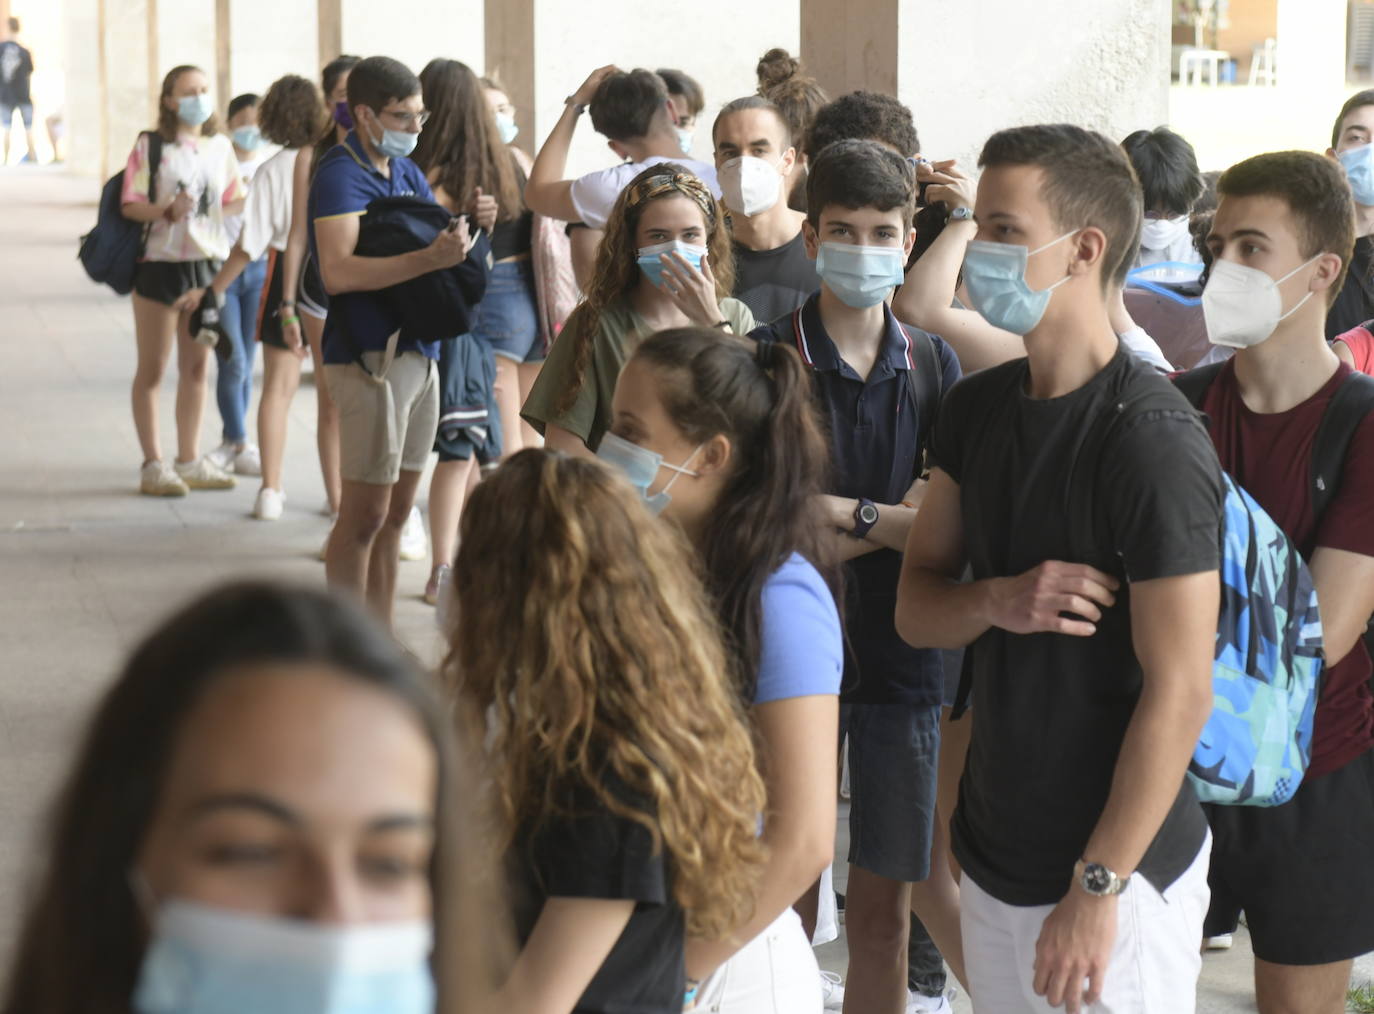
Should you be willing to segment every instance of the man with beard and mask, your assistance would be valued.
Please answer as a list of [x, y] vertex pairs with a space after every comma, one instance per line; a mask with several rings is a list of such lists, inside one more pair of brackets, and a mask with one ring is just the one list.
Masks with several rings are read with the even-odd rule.
[[1187, 140], [1164, 126], [1150, 131], [1142, 130], [1132, 133], [1122, 143], [1140, 181], [1144, 196], [1144, 219], [1139, 250], [1131, 267], [1137, 268], [1163, 262], [1180, 263], [1201, 263], [1201, 257], [1195, 247], [1189, 229], [1190, 214], [1204, 188], [1193, 148]]
[[756, 95], [730, 101], [721, 111], [713, 127], [715, 162], [724, 202], [729, 211], [737, 274], [734, 295], [748, 306], [758, 321], [773, 321], [796, 310], [821, 287], [814, 262], [807, 254], [801, 228], [806, 214], [790, 209], [784, 199], [799, 158], [787, 121], [773, 103]]

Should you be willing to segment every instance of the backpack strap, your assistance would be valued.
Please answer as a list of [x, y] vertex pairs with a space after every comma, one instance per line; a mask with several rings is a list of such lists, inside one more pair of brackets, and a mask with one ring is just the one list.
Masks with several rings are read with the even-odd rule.
[[[148, 145], [148, 165], [149, 171], [148, 200], [151, 205], [156, 203], [156, 189], [157, 177], [162, 156], [163, 139], [159, 131], [144, 131]], [[151, 229], [152, 223], [146, 223], [141, 230], [138, 259], [142, 258]]]
[[910, 346], [914, 367], [906, 371], [911, 393], [920, 414], [918, 418], [919, 430], [922, 439], [920, 449], [921, 458], [919, 474], [924, 474], [925, 469], [924, 460], [927, 452], [943, 393], [943, 369], [931, 335], [923, 330], [909, 329], [900, 324]]
[[1226, 363], [1222, 362], [1209, 365], [1184, 372], [1173, 378], [1173, 383], [1196, 409], [1200, 410], [1207, 391]]
[[1323, 414], [1311, 453], [1311, 475], [1314, 518], [1319, 520], [1339, 490], [1346, 456], [1355, 431], [1374, 407], [1374, 378], [1358, 372], [1351, 372], [1339, 386]]

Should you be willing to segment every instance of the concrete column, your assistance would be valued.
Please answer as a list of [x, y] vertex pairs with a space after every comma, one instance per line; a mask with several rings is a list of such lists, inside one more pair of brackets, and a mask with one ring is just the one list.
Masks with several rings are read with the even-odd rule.
[[103, 97], [104, 34], [102, 12], [104, 0], [64, 0], [62, 29], [66, 56], [64, 113], [67, 125], [68, 166], [73, 171], [88, 175], [106, 175], [106, 121]]
[[317, 0], [318, 62], [321, 67], [342, 54], [342, 27], [343, 23], [342, 0]]
[[101, 71], [95, 94], [84, 96], [69, 87], [67, 104], [70, 111], [90, 99], [93, 108], [102, 110], [104, 124], [101, 165], [101, 175], [109, 175], [122, 168], [140, 130], [150, 129], [154, 125], [161, 74], [156, 69], [158, 32], [154, 21], [157, 11], [154, 0], [99, 0], [101, 36]]
[[537, 72], [535, 62], [535, 0], [485, 0], [485, 65], [479, 72], [497, 76], [505, 88], [515, 110], [516, 120], [521, 129], [516, 143], [532, 155], [536, 153], [539, 140], [535, 134]]
[[910, 8], [920, 6], [913, 0], [800, 0], [801, 59], [808, 70], [833, 97], [856, 90], [868, 90], [895, 94], [898, 86], [898, 43], [901, 18]]

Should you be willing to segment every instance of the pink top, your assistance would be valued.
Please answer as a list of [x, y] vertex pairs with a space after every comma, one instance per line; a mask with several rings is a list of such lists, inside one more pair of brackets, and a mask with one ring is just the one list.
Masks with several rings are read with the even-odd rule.
[[[182, 137], [177, 142], [163, 142], [155, 196], [160, 201], [181, 186], [197, 201], [190, 214], [178, 223], [162, 217], [150, 226], [143, 257], [145, 261], [180, 262], [227, 258], [231, 248], [230, 236], [225, 223], [224, 207], [246, 196], [247, 191], [231, 142], [223, 135]], [[141, 134], [126, 164], [122, 202], [127, 203], [149, 202], [149, 158], [147, 134]]]

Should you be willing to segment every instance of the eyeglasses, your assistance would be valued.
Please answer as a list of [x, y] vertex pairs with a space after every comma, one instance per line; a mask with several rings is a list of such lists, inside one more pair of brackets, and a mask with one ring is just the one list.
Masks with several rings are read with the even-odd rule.
[[429, 121], [431, 114], [428, 110], [417, 113], [384, 110], [380, 115], [390, 117], [407, 129], [414, 127], [422, 128]]

